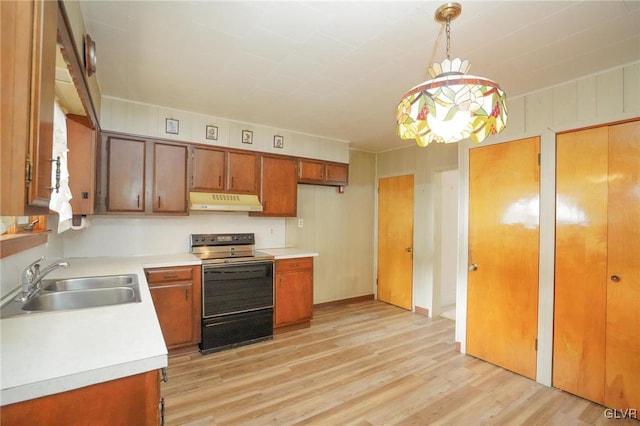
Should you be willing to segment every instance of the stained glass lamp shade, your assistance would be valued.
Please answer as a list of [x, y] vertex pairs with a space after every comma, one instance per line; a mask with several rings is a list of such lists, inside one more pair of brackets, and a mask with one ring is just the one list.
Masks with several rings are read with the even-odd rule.
[[487, 136], [501, 132], [506, 126], [507, 119], [506, 96], [497, 83], [486, 78], [466, 74], [469, 68], [468, 61], [457, 58], [449, 59], [450, 21], [461, 13], [461, 6], [456, 3], [448, 3], [436, 11], [436, 20], [447, 23], [447, 59], [428, 68], [432, 79], [415, 86], [406, 93], [398, 106], [397, 120], [397, 133], [403, 139], [414, 139], [419, 146], [423, 147], [432, 142], [452, 143], [468, 138], [477, 143], [482, 142]]

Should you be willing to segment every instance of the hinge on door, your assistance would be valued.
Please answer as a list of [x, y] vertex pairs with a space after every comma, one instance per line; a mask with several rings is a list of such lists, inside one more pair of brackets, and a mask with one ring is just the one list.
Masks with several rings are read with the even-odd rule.
[[32, 163], [30, 157], [27, 157], [25, 167], [25, 186], [29, 187], [32, 181], [33, 177], [33, 170]]
[[536, 337], [535, 342], [535, 351], [539, 350], [538, 349], [538, 340]]
[[541, 165], [541, 153], [538, 153], [537, 155], [537, 159], [538, 165]]

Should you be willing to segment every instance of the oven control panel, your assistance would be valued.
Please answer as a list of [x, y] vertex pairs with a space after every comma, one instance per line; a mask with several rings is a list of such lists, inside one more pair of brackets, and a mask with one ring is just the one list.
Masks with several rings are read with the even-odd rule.
[[234, 233], [232, 234], [191, 234], [190, 239], [191, 247], [206, 246], [244, 245], [255, 245], [255, 233]]

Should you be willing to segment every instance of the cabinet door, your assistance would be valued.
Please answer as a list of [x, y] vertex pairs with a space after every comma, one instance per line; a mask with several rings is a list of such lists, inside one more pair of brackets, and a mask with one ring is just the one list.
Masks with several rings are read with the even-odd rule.
[[145, 208], [145, 165], [146, 161], [145, 148], [145, 141], [110, 137], [107, 141], [107, 211], [114, 212], [143, 212]]
[[342, 184], [346, 185], [348, 181], [348, 165], [336, 164], [327, 164], [326, 170], [327, 178], [327, 182], [335, 184]]
[[192, 164], [192, 181], [191, 186], [194, 191], [223, 191], [226, 183], [225, 176], [225, 151], [212, 149], [200, 148], [194, 148], [192, 154], [193, 163]]
[[257, 155], [253, 153], [228, 152], [228, 168], [227, 166], [228, 175], [227, 188], [229, 192], [236, 193], [241, 193], [258, 194], [258, 177], [259, 168]]
[[154, 305], [167, 347], [170, 348], [191, 343], [194, 339], [193, 331], [195, 319], [192, 314], [192, 307], [194, 303], [193, 296], [194, 295], [192, 283], [151, 286], [150, 290]]
[[187, 213], [187, 167], [188, 151], [186, 146], [158, 143], [154, 143], [153, 196], [153, 213]]
[[57, 2], [45, 1], [37, 1], [33, 3], [35, 8], [34, 31], [33, 35], [34, 39], [33, 51], [31, 99], [31, 136], [30, 157], [32, 170], [31, 175], [33, 180], [29, 188], [29, 204], [48, 207], [51, 193], [51, 187], [53, 135], [53, 126], [55, 87], [55, 62], [57, 35]]
[[287, 158], [265, 157], [261, 160], [261, 194], [260, 199], [263, 206], [263, 212], [250, 213], [250, 215], [261, 216], [295, 217], [297, 213], [297, 164], [295, 159]]
[[95, 132], [86, 121], [86, 117], [67, 115], [67, 122], [68, 168], [69, 172], [69, 186], [73, 197], [70, 202], [73, 214], [76, 215], [85, 214], [94, 214], [95, 175], [95, 149], [96, 143], [95, 136]]
[[289, 259], [276, 261], [276, 279], [274, 324], [276, 327], [298, 323], [310, 320], [312, 316], [313, 306], [313, 258], [301, 258], [299, 259]]
[[325, 180], [325, 164], [321, 162], [310, 161], [306, 160], [299, 160], [299, 181], [321, 182]]
[[51, 180], [52, 129], [55, 69], [57, 1], [27, 1], [1, 2], [0, 25], [2, 44], [0, 65], [2, 78], [1, 121], [2, 137], [0, 141], [0, 206], [2, 215], [48, 214]]

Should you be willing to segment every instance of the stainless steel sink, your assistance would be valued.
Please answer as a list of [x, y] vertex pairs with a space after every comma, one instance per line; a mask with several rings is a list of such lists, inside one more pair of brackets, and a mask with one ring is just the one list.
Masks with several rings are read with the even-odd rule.
[[54, 279], [42, 280], [41, 289], [24, 302], [13, 300], [0, 308], [0, 318], [4, 318], [37, 313], [100, 307], [141, 302], [137, 274], [123, 275], [96, 276], [62, 279]]
[[97, 289], [117, 287], [130, 286], [133, 284], [137, 284], [137, 275], [130, 275], [95, 276], [89, 277], [73, 278], [57, 280], [43, 280], [42, 287], [45, 292], [53, 292], [77, 290]]
[[22, 311], [54, 311], [104, 306], [136, 302], [136, 292], [131, 287], [114, 287], [112, 288], [97, 288], [85, 290], [62, 291], [45, 293], [45, 292], [40, 293], [26, 301], [22, 306]]

